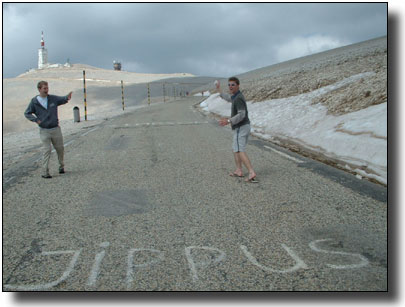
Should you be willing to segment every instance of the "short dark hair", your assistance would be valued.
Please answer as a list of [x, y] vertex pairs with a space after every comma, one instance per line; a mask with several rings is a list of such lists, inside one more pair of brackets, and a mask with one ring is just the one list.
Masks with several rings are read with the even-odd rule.
[[237, 85], [240, 85], [240, 82], [238, 78], [236, 77], [231, 77], [227, 80], [229, 81], [233, 81], [236, 82]]
[[41, 86], [48, 85], [48, 82], [46, 81], [40, 81], [39, 83], [38, 81], [37, 88], [39, 89], [43, 87]]

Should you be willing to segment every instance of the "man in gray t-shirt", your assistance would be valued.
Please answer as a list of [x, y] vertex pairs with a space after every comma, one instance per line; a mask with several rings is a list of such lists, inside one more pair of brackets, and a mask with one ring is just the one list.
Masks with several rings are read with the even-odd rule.
[[[251, 164], [250, 160], [245, 151], [245, 149], [250, 133], [250, 123], [246, 101], [243, 95], [239, 90], [240, 83], [238, 78], [234, 77], [228, 78], [228, 84], [232, 103], [231, 114], [231, 118], [221, 118], [219, 122], [222, 127], [230, 123], [233, 131], [234, 131], [233, 142], [233, 148], [235, 163], [237, 168], [234, 172], [230, 174], [232, 176], [243, 177], [242, 162], [249, 171], [249, 175], [246, 181], [255, 182], [256, 174]], [[226, 98], [222, 94], [221, 97]]]

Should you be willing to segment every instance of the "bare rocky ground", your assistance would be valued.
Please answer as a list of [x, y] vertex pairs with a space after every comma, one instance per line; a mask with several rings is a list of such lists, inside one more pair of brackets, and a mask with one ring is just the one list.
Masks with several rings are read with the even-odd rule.
[[[327, 106], [330, 114], [339, 115], [356, 111], [372, 105], [383, 103], [387, 101], [387, 37], [383, 37], [292, 60], [252, 71], [239, 75], [241, 82], [241, 89], [248, 101], [259, 102], [267, 100], [285, 98], [313, 91], [322, 87], [327, 86], [354, 75], [367, 72], [372, 72], [369, 76], [365, 77], [354, 83], [324, 95], [314, 102]], [[215, 87], [211, 84], [210, 91], [215, 93]], [[226, 79], [220, 79], [221, 84], [226, 84]]]

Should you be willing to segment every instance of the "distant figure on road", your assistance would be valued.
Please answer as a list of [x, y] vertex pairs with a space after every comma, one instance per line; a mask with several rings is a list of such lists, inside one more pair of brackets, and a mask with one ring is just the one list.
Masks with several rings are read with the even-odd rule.
[[219, 80], [215, 80], [214, 84], [215, 86], [217, 91], [220, 91], [220, 81]]
[[57, 153], [59, 162], [59, 173], [61, 174], [65, 173], [64, 168], [64, 151], [63, 138], [58, 118], [58, 106], [65, 104], [71, 99], [72, 93], [71, 91], [67, 96], [62, 96], [48, 95], [49, 88], [47, 81], [40, 81], [37, 86], [40, 95], [33, 97], [24, 114], [27, 119], [38, 124], [40, 131], [40, 138], [42, 142], [44, 150], [43, 155], [43, 171], [42, 178], [52, 178], [49, 172], [49, 162], [52, 148], [51, 143], [52, 143]]
[[[251, 182], [255, 182], [256, 174], [251, 164], [250, 160], [245, 151], [249, 135], [251, 130], [246, 101], [239, 89], [240, 83], [239, 79], [235, 77], [228, 78], [229, 91], [232, 96], [230, 98], [221, 93], [221, 97], [232, 102], [231, 114], [231, 118], [220, 118], [219, 123], [222, 127], [230, 123], [233, 131], [233, 147], [234, 157], [236, 165], [236, 170], [229, 175], [231, 176], [243, 177], [242, 163], [245, 165], [249, 172], [248, 178], [244, 181]], [[218, 88], [220, 90], [219, 85]]]

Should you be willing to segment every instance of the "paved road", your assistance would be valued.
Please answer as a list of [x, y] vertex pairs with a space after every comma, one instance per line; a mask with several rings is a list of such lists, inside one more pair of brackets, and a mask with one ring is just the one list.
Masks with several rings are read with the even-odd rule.
[[296, 290], [356, 290], [375, 291], [387, 289], [387, 216], [386, 188], [358, 180], [350, 175], [288, 152], [271, 144], [252, 138], [247, 150], [258, 174], [259, 184], [248, 184], [241, 179], [228, 177], [228, 172], [234, 169], [231, 147], [231, 130], [218, 125], [216, 121], [199, 113], [193, 106], [198, 97], [167, 103], [157, 104], [111, 120], [77, 135], [66, 147], [66, 175], [57, 174], [56, 156], [51, 156], [52, 180], [40, 179], [40, 168], [14, 170], [18, 179], [3, 191], [3, 291], [43, 290], [58, 291], [87, 290], [95, 291], [174, 290], [255, 290], [259, 291]]
[[[210, 77], [185, 77], [181, 78], [171, 78], [154, 81], [149, 83], [149, 91], [152, 102], [156, 99], [172, 101], [175, 95], [177, 100], [180, 95], [184, 96], [186, 92], [198, 91], [200, 93], [207, 90], [207, 86], [211, 85], [211, 88], [214, 88], [214, 82], [216, 78]], [[88, 102], [95, 101], [119, 101], [122, 95], [120, 86], [114, 85], [116, 86], [89, 86], [87, 90]], [[124, 85], [125, 106], [135, 106], [145, 102], [148, 98], [148, 83], [141, 83], [139, 84]]]

